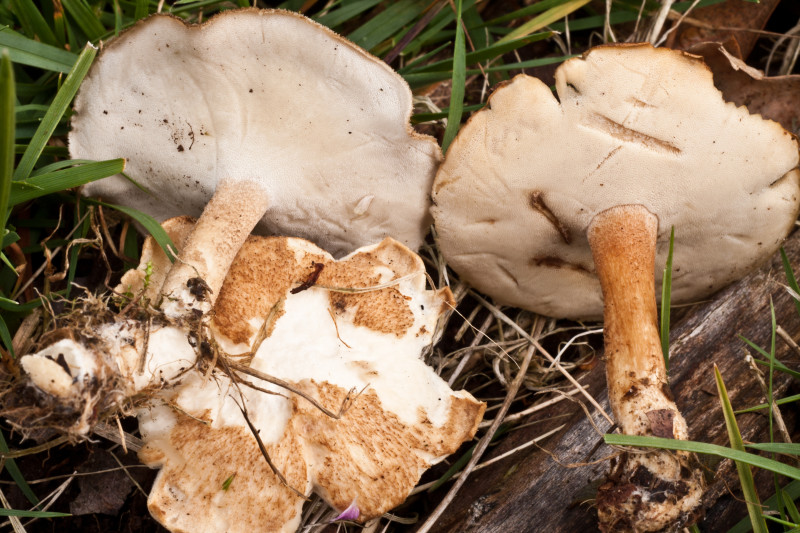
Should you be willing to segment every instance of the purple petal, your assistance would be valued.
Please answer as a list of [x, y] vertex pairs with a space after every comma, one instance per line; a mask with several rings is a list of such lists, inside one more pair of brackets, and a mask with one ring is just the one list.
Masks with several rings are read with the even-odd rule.
[[360, 511], [355, 500], [332, 521], [349, 520], [353, 521], [358, 519], [360, 515]]

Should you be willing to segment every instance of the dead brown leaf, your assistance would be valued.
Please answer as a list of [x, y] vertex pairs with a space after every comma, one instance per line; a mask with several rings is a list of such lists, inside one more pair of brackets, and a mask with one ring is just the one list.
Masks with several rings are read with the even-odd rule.
[[747, 58], [754, 47], [759, 36], [757, 32], [763, 29], [780, 0], [762, 0], [758, 3], [739, 1], [728, 1], [694, 10], [689, 15], [673, 33], [668, 41], [667, 47], [686, 50], [701, 42], [714, 41], [723, 42], [733, 39], [737, 41], [742, 53], [741, 58]]
[[721, 44], [708, 42], [693, 46], [688, 52], [702, 56], [714, 74], [714, 84], [723, 94], [725, 99], [740, 106], [746, 106], [750, 112], [778, 122], [787, 130], [797, 134], [800, 127], [800, 75], [766, 77], [759, 71], [747, 65], [727, 51]]
[[74, 515], [82, 515], [98, 513], [113, 515], [118, 514], [134, 486], [133, 482], [122, 469], [112, 470], [120, 466], [107, 452], [99, 450], [91, 454], [86, 462], [80, 467], [79, 471], [88, 473], [106, 470], [110, 471], [81, 477], [77, 480], [81, 491], [76, 498], [70, 503], [70, 512]]

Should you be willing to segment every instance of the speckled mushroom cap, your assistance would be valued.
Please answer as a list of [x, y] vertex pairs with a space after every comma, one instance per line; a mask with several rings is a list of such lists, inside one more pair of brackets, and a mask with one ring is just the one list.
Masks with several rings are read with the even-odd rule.
[[556, 317], [601, 318], [602, 297], [585, 231], [596, 214], [615, 205], [641, 204], [659, 218], [656, 271], [658, 285], [666, 258], [671, 227], [675, 227], [672, 298], [675, 303], [697, 300], [740, 277], [775, 252], [793, 225], [798, 212], [798, 145], [794, 137], [779, 125], [724, 101], [702, 59], [688, 54], [644, 45], [601, 46], [562, 64], [555, 73], [558, 101], [544, 83], [522, 74], [496, 90], [483, 110], [476, 113], [460, 131], [436, 177], [433, 190], [434, 213], [440, 246], [450, 265], [471, 285], [501, 302]]
[[71, 157], [89, 159], [127, 158], [126, 174], [151, 192], [144, 192], [120, 175], [87, 185], [83, 192], [145, 211], [160, 220], [179, 215], [199, 216], [221, 181], [258, 183], [265, 189], [272, 205], [260, 223], [259, 231], [308, 238], [337, 256], [390, 235], [413, 249], [419, 248], [430, 221], [428, 192], [442, 155], [434, 138], [414, 133], [410, 126], [411, 92], [404, 80], [383, 62], [324, 27], [300, 15], [283, 11], [247, 9], [223, 12], [201, 25], [188, 25], [176, 17], [155, 15], [108, 42], [87, 76], [76, 99], [69, 140]]
[[[339, 261], [309, 242], [298, 239], [251, 237], [240, 251], [229, 272], [215, 306], [215, 338], [234, 362], [263, 336], [249, 367], [258, 371], [285, 380], [335, 413], [352, 389], [358, 394], [340, 420], [327, 416], [301, 397], [252, 377], [240, 376], [275, 395], [240, 384], [237, 389], [224, 374], [215, 370], [207, 380], [200, 371], [191, 370], [138, 418], [146, 446], [139, 455], [146, 464], [162, 467], [149, 497], [150, 512], [173, 532], [209, 532], [296, 531], [304, 499], [285, 487], [268, 467], [236, 404], [243, 403], [269, 454], [292, 487], [303, 493], [316, 492], [340, 511], [355, 501], [363, 520], [377, 516], [403, 502], [424, 471], [473, 436], [485, 406], [464, 391], [454, 392], [419, 357], [431, 340], [440, 314], [453, 304], [449, 290], [426, 290], [424, 265], [418, 256], [392, 239], [359, 250]], [[152, 264], [151, 285], [159, 284], [158, 270], [169, 266], [162, 251], [149, 242], [141, 269], [124, 276], [121, 288], [135, 293], [143, 288], [144, 262]], [[184, 218], [168, 221], [165, 227], [179, 247], [192, 227]], [[314, 285], [294, 293], [290, 290], [309, 286], [312, 273], [319, 272]]]

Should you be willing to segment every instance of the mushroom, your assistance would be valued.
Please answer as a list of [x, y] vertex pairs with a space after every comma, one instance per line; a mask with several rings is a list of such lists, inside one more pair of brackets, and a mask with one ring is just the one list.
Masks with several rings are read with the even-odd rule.
[[85, 186], [84, 193], [137, 208], [161, 220], [178, 215], [202, 215], [177, 264], [168, 274], [164, 290], [189, 308], [197, 303], [187, 292], [186, 282], [196, 276], [204, 280], [210, 290], [208, 305], [213, 303], [232, 259], [257, 222], [260, 231], [307, 238], [338, 256], [391, 235], [415, 250], [422, 242], [429, 223], [428, 191], [442, 155], [434, 138], [415, 133], [408, 124], [412, 107], [411, 92], [404, 80], [383, 62], [324, 27], [296, 13], [274, 10], [247, 9], [226, 11], [199, 25], [189, 25], [176, 17], [156, 15], [138, 24], [107, 44], [84, 81], [76, 100], [69, 141], [72, 158], [94, 159], [126, 157], [126, 176], [119, 175]]
[[[178, 322], [155, 316], [149, 332], [144, 332], [143, 321], [123, 317], [95, 327], [92, 340], [68, 340], [118, 372], [117, 386], [136, 407], [145, 444], [139, 456], [148, 465], [161, 468], [147, 502], [153, 516], [173, 532], [295, 532], [306, 496], [313, 490], [338, 510], [356, 507], [359, 521], [379, 516], [402, 502], [428, 467], [441, 460], [473, 436], [486, 406], [465, 392], [454, 392], [420, 358], [436, 332], [438, 318], [454, 304], [449, 290], [427, 290], [424, 263], [411, 250], [391, 239], [360, 249], [339, 261], [310, 242], [295, 238], [249, 237], [234, 261], [216, 301], [209, 338], [188, 335]], [[139, 268], [124, 275], [119, 292], [156, 299], [170, 261], [150, 237], [146, 242]], [[167, 221], [164, 226], [178, 247], [190, 237], [193, 224], [187, 217]], [[52, 347], [22, 358], [22, 366], [36, 370], [27, 361], [46, 359]], [[77, 396], [84, 390], [81, 380], [73, 383]], [[47, 380], [31, 375], [33, 388]]]
[[[603, 318], [609, 400], [617, 423], [625, 434], [688, 439], [687, 425], [671, 396], [658, 333], [655, 288], [668, 251], [671, 228], [675, 230], [672, 299], [676, 304], [696, 301], [749, 272], [777, 250], [798, 215], [798, 145], [794, 137], [778, 125], [724, 101], [702, 59], [685, 53], [638, 44], [599, 47], [564, 63], [556, 72], [557, 101], [543, 82], [521, 74], [496, 90], [485, 108], [471, 117], [450, 148], [433, 185], [433, 209], [439, 245], [449, 264], [467, 282], [501, 302], [550, 316], [580, 319]], [[700, 503], [703, 481], [699, 471], [690, 471], [691, 456], [682, 452], [655, 451], [628, 455], [598, 496], [599, 517], [604, 531], [654, 531], [688, 524]]]

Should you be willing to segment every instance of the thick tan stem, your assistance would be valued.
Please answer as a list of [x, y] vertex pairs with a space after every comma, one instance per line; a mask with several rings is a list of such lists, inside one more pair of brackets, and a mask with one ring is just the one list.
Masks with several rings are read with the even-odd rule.
[[[219, 184], [213, 197], [207, 205], [175, 262], [168, 273], [161, 292], [179, 304], [177, 308], [188, 307], [210, 307], [215, 300], [231, 265], [241, 246], [269, 207], [270, 199], [263, 186], [253, 181], [237, 181], [227, 180]], [[204, 291], [195, 279], [200, 278], [211, 291]], [[179, 309], [174, 309], [172, 314], [180, 313]]]
[[[678, 417], [676, 406], [669, 398], [666, 370], [660, 342], [655, 295], [654, 269], [658, 219], [641, 206], [626, 205], [613, 208], [596, 215], [589, 228], [588, 236], [604, 299], [604, 336], [609, 400], [617, 422], [625, 434], [638, 435], [653, 434], [646, 412], [655, 409], [672, 409]], [[686, 439], [685, 424], [681, 424], [678, 434], [669, 436]], [[659, 428], [655, 433], [665, 436]]]
[[[670, 394], [660, 341], [656, 307], [654, 275], [658, 219], [641, 205], [624, 205], [609, 209], [595, 216], [587, 233], [604, 299], [604, 334], [609, 401], [617, 423], [625, 434], [688, 439], [688, 429]], [[694, 521], [703, 491], [702, 475], [693, 466], [693, 458], [689, 453], [661, 450], [624, 456], [611, 478], [598, 492], [598, 513], [603, 531], [672, 531]]]

